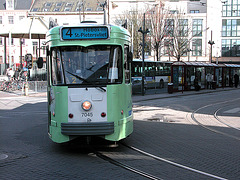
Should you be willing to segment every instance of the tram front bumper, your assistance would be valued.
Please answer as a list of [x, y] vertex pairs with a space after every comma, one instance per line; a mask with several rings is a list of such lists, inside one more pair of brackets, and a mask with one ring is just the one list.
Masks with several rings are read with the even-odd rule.
[[61, 133], [65, 135], [106, 135], [113, 134], [114, 132], [114, 122], [108, 122], [86, 123], [81, 123], [71, 122], [69, 123], [61, 123]]

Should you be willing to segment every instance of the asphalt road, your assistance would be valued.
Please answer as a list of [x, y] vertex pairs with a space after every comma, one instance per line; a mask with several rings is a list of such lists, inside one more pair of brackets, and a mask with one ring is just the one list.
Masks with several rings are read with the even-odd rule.
[[[47, 134], [47, 105], [45, 97], [34, 97], [14, 96], [8, 97], [0, 93], [0, 179], [97, 179], [148, 179], [115, 165], [98, 157], [95, 152], [96, 150], [113, 159], [163, 179], [240, 179], [240, 139], [239, 141], [240, 133], [238, 129], [240, 125], [240, 108], [239, 94], [240, 90], [235, 90], [204, 94], [174, 97], [138, 102], [134, 103], [134, 133], [124, 141], [124, 143], [168, 161], [176, 163], [181, 166], [172, 165], [164, 161], [158, 161], [121, 144], [117, 147], [98, 146], [103, 142], [98, 139], [93, 139], [94, 150], [86, 146], [79, 145], [80, 141], [76, 141], [69, 144], [61, 145], [56, 144], [50, 141]], [[185, 165], [186, 166], [203, 173], [184, 169]], [[222, 120], [225, 124], [216, 120], [214, 113]], [[226, 123], [232, 127], [227, 126]]]

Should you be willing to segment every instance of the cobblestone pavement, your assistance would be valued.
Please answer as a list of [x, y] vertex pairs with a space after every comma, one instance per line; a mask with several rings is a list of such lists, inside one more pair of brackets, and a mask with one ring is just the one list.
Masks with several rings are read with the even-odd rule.
[[[129, 145], [133, 146], [168, 160], [228, 179], [240, 179], [240, 145], [239, 141], [208, 130], [198, 125], [191, 118], [192, 112], [204, 106], [236, 98], [239, 93], [239, 89], [220, 89], [216, 91], [211, 90], [198, 92], [182, 92], [170, 94], [165, 93], [161, 94], [152, 94], [144, 96], [133, 95], [134, 111], [134, 133], [128, 138], [124, 142]], [[57, 145], [50, 141], [47, 134], [47, 114], [46, 93], [37, 93], [31, 92], [28, 97], [17, 93], [8, 93], [0, 92], [0, 179], [6, 180], [11, 179], [49, 179], [116, 179], [120, 180], [129, 179], [145, 179], [138, 175], [113, 165], [97, 157], [91, 149], [86, 148], [73, 144]], [[182, 179], [216, 179], [204, 176], [181, 169], [162, 162], [157, 162], [151, 158], [135, 152], [121, 145], [117, 148], [99, 148], [100, 151], [115, 159], [165, 179], [177, 180]], [[225, 106], [212, 106], [219, 110], [217, 113], [220, 119], [228, 122], [238, 128], [240, 112], [239, 104], [230, 103]], [[204, 108], [196, 113], [196, 118], [210, 119], [208, 127], [213, 127], [220, 131], [228, 132], [240, 136], [238, 131], [226, 126], [222, 124], [217, 126], [217, 122], [212, 122], [213, 116], [214, 108]]]

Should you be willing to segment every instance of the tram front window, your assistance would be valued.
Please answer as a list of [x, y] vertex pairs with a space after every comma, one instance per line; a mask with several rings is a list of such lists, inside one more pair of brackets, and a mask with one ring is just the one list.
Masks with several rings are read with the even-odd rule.
[[[54, 83], [54, 79], [56, 79], [57, 84], [63, 84], [70, 85], [79, 84], [90, 85], [97, 84], [122, 83], [122, 55], [121, 57], [122, 52], [120, 46], [114, 46], [100, 45], [98, 46], [91, 46], [87, 47], [77, 46], [68, 46], [56, 48], [53, 49], [52, 65], [53, 85]], [[58, 67], [54, 68], [60, 60], [61, 65], [62, 75], [55, 76], [60, 73], [53, 71], [57, 71]], [[61, 57], [54, 57], [55, 55]], [[58, 60], [58, 62], [54, 61]]]

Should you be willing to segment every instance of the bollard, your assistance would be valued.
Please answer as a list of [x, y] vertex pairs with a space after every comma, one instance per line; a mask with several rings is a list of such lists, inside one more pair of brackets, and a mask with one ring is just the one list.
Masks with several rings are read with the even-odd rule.
[[24, 95], [27, 96], [28, 96], [28, 92], [29, 86], [28, 88], [28, 84], [27, 82], [24, 86]]

